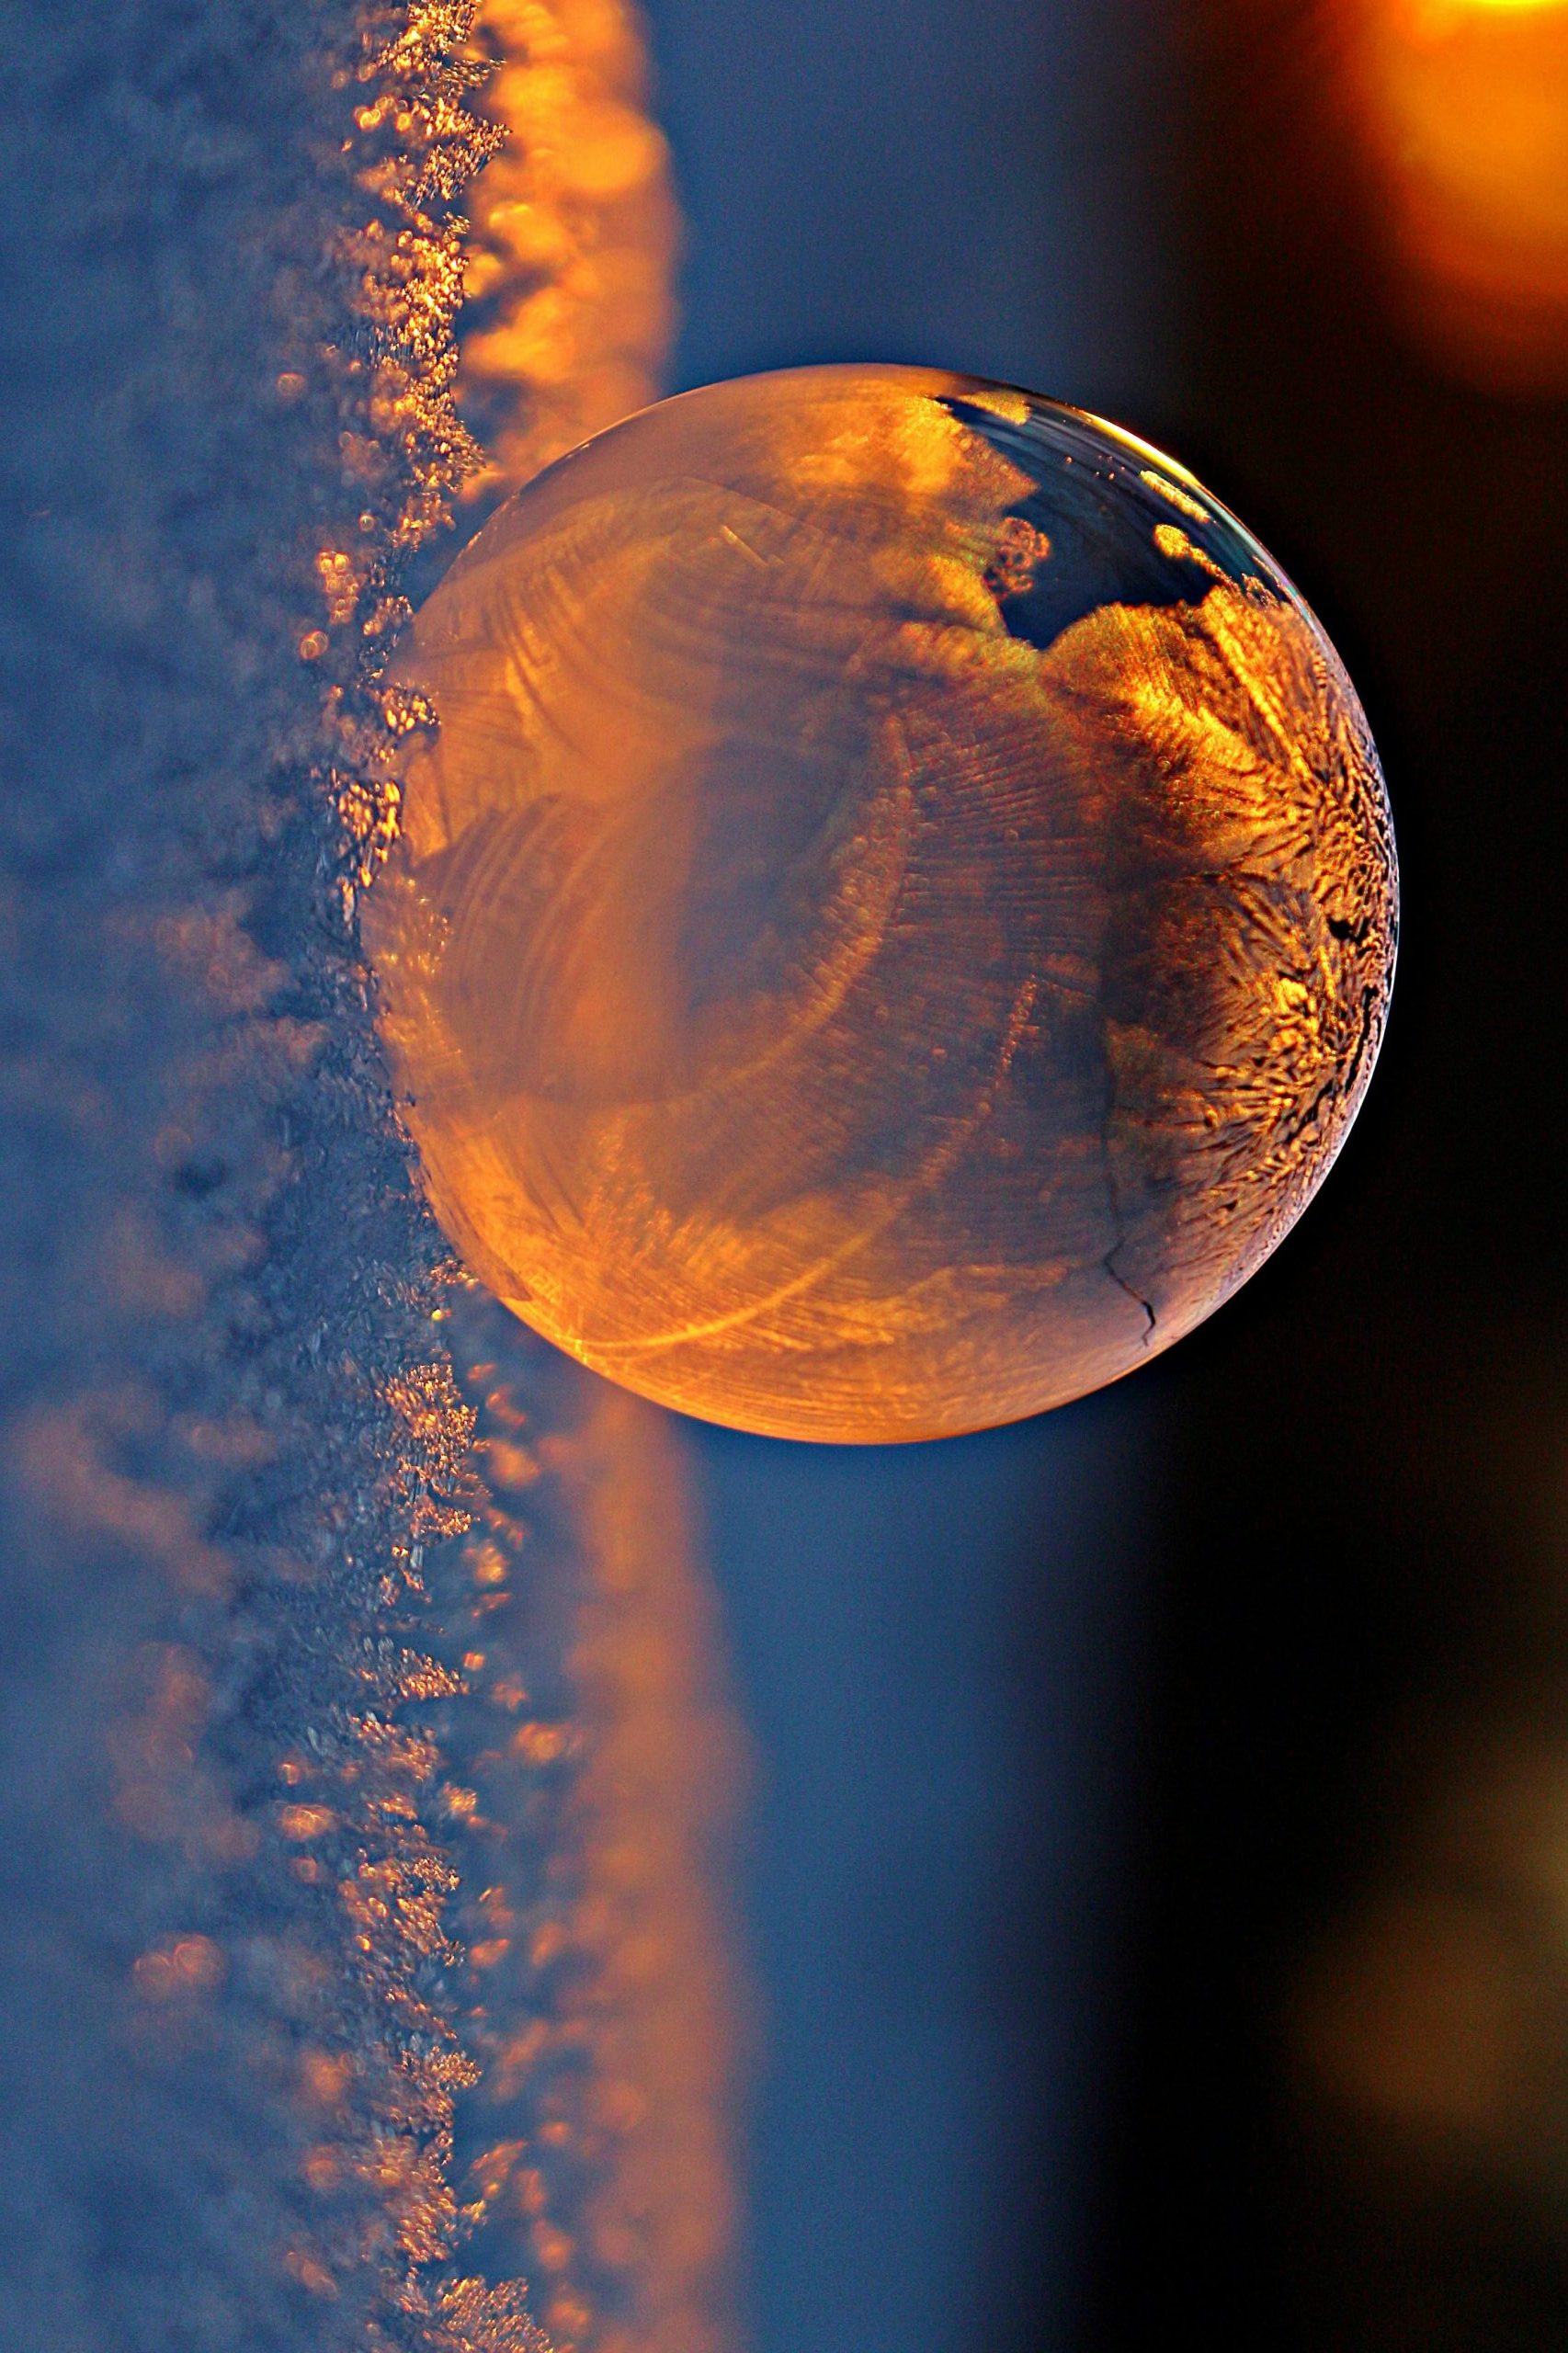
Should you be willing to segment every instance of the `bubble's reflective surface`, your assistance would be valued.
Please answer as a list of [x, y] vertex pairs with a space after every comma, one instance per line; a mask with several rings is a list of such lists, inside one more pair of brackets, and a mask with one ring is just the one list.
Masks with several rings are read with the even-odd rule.
[[1256, 542], [1187, 476], [1128, 436], [1025, 393], [924, 370], [824, 368], [726, 384], [665, 403], [591, 442], [527, 488], [483, 530], [419, 616], [400, 666], [440, 718], [406, 759], [403, 834], [366, 911], [387, 1037], [437, 1213], [472, 1267], [524, 1319], [600, 1370], [671, 1405], [763, 1432], [831, 1439], [916, 1438], [1001, 1421], [1064, 1401], [1120, 1375], [1194, 1325], [1254, 1270], [1312, 1195], [1357, 1108], [1381, 1035], [1392, 974], [1396, 881], [1386, 800], [1360, 706], [1324, 633]]

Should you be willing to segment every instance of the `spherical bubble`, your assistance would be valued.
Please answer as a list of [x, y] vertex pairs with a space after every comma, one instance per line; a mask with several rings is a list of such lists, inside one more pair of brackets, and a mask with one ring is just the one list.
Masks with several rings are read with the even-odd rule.
[[1321, 628], [1258, 544], [1178, 467], [1110, 426], [1020, 392], [934, 371], [838, 367], [740, 381], [673, 399], [601, 435], [532, 483], [483, 529], [420, 614], [399, 667], [439, 718], [406, 756], [403, 833], [366, 913], [391, 1056], [438, 1216], [472, 1268], [528, 1323], [597, 1370], [667, 1404], [757, 1432], [839, 1440], [928, 1438], [1020, 1417], [1117, 1379], [1192, 1327], [1253, 1272], [1312, 1196], [1360, 1102], [1385, 1019], [1395, 936], [1395, 864], [1384, 789], [1360, 705]]

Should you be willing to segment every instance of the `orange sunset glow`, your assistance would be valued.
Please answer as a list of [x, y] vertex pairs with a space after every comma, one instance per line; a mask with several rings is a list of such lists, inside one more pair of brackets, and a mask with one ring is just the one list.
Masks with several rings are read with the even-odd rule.
[[1401, 310], [1419, 339], [1459, 373], [1506, 391], [1549, 392], [1568, 385], [1568, 6], [1563, 0], [1356, 0], [1344, 19], [1356, 109], [1381, 189]]

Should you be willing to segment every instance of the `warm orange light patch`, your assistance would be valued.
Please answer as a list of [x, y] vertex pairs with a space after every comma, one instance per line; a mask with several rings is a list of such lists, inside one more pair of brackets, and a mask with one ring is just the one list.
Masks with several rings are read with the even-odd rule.
[[1553, 1724], [1498, 1724], [1475, 1746], [1447, 1747], [1433, 1761], [1434, 1782], [1377, 1877], [1307, 1960], [1297, 1981], [1290, 2013], [1301, 2093], [1324, 2123], [1348, 2135], [1361, 2163], [1369, 2156], [1411, 2179], [1413, 2166], [1432, 2180], [1489, 2181], [1541, 2197], [1557, 2211], [1568, 2144], [1562, 2088], [1568, 2051], [1568, 1755]]
[[1458, 370], [1496, 388], [1549, 392], [1568, 386], [1568, 0], [1357, 0], [1347, 19], [1350, 60], [1359, 115], [1387, 192], [1403, 308], [1424, 341]]
[[[470, 1891], [459, 1904], [475, 2008], [467, 2038], [481, 2072], [460, 2121], [465, 2189], [490, 2250], [531, 2279], [551, 2341], [566, 2353], [733, 2353], [731, 2289], [737, 2193], [731, 2147], [737, 2035], [734, 1963], [722, 1900], [722, 1853], [737, 1794], [737, 1736], [715, 1665], [711, 1599], [691, 1545], [679, 1446], [667, 1421], [636, 1399], [560, 1367], [547, 1380], [562, 1392], [536, 1415], [486, 1363], [470, 1367], [467, 1393], [483, 1397], [477, 1461], [500, 1445], [527, 1446], [539, 1472], [524, 1500], [494, 1503], [464, 1549], [471, 1557], [517, 1564], [496, 1608], [495, 1587], [476, 1580], [472, 1607], [486, 1628], [485, 1664], [475, 1673], [472, 1775], [487, 1822], [458, 1857]], [[517, 1721], [522, 1665], [551, 1691], [552, 1711]], [[560, 1636], [541, 1643], [536, 1606], [542, 1579]], [[474, 1302], [474, 1317], [498, 1324], [499, 1310]]]
[[1471, 14], [1520, 14], [1562, 8], [1565, 0], [1404, 0], [1408, 12], [1415, 18], [1437, 24]]
[[133, 1966], [133, 1979], [137, 1991], [147, 2000], [160, 2002], [211, 1993], [222, 1982], [227, 1967], [222, 1950], [206, 1936], [191, 1935], [174, 1939], [140, 1956]]
[[492, 461], [469, 494], [516, 487], [588, 435], [653, 399], [675, 323], [670, 288], [677, 230], [665, 140], [646, 113], [646, 54], [635, 9], [624, 0], [481, 0], [478, 34], [499, 63], [480, 101], [504, 140], [476, 187], [465, 266], [466, 316], [460, 323], [460, 404]]
[[282, 1807], [279, 1815], [279, 1828], [286, 1838], [298, 1841], [308, 1841], [323, 1836], [335, 1825], [337, 1818], [331, 1809], [319, 1805], [299, 1804]]
[[338, 2292], [335, 2283], [324, 2267], [304, 2250], [290, 2247], [284, 2255], [285, 2268], [310, 2293], [326, 2300], [335, 2300]]

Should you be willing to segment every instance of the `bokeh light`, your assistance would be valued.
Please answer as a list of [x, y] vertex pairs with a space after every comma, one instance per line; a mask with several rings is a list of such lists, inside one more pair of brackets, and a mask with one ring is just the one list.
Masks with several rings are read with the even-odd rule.
[[1355, 103], [1378, 177], [1403, 313], [1421, 342], [1447, 365], [1493, 389], [1551, 393], [1568, 388], [1568, 6], [1563, 0], [1358, 0], [1346, 18]]

